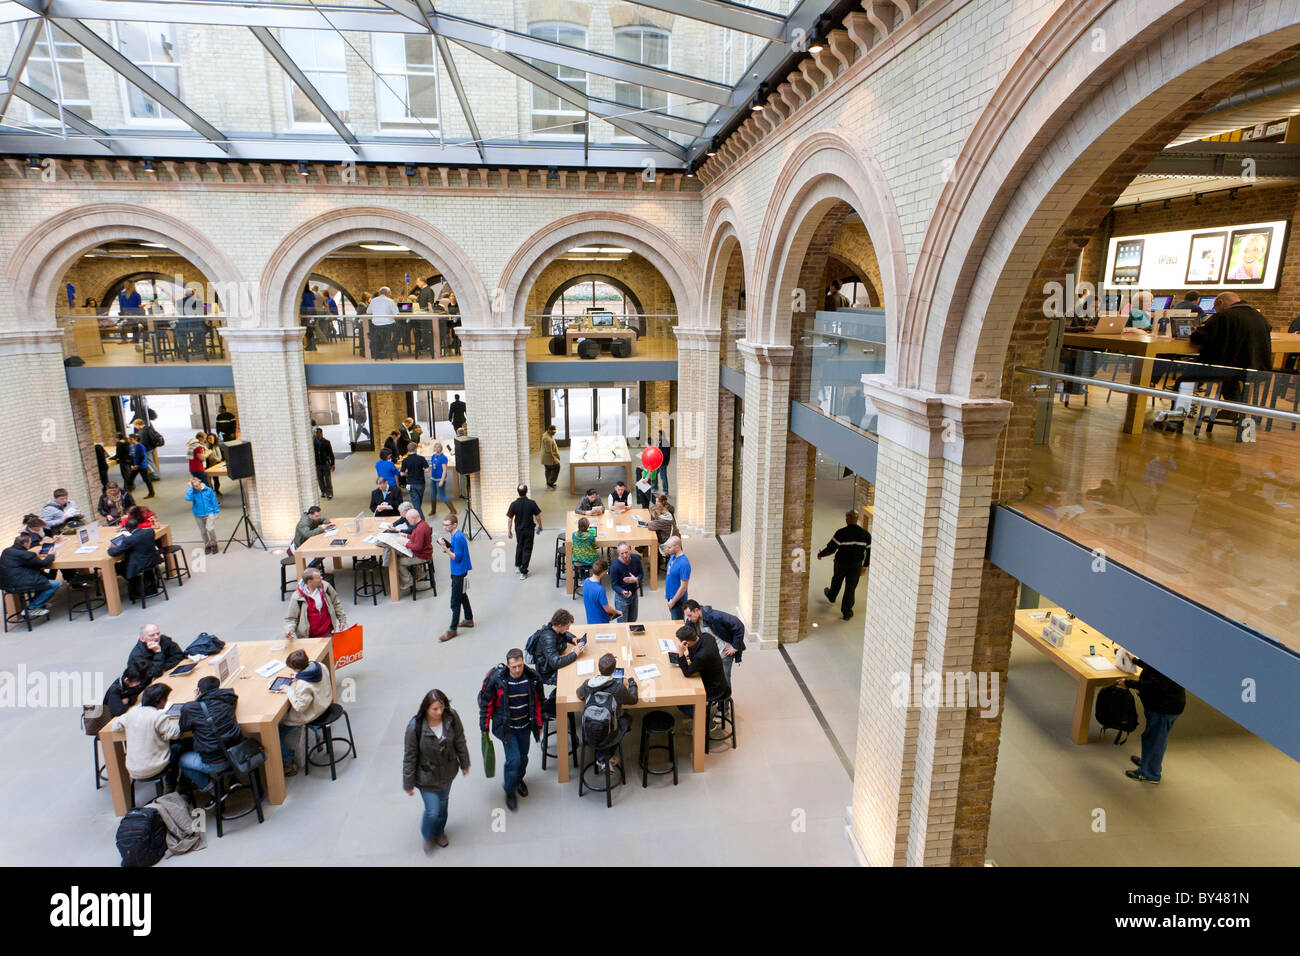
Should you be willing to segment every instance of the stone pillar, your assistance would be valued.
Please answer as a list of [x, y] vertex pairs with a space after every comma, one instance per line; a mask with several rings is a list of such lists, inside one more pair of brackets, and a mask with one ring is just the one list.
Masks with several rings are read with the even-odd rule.
[[[963, 777], [976, 772], [982, 786], [965, 788], [966, 802], [991, 797], [991, 772], [984, 792], [987, 751], [980, 743], [983, 717], [974, 690], [992, 691], [992, 718], [1000, 713], [1004, 673], [971, 674], [988, 659], [978, 647], [980, 598], [997, 437], [1005, 424], [1010, 403], [920, 393], [866, 379], [868, 393], [880, 412], [880, 443], [875, 496], [872, 567], [867, 592], [866, 631], [869, 647], [863, 658], [851, 832], [861, 856], [872, 865], [942, 865], [971, 861], [969, 834], [957, 834]], [[961, 813], [967, 822], [979, 814]]]
[[717, 390], [718, 402], [716, 449], [715, 533], [719, 535], [730, 534], [732, 527], [733, 509], [739, 508], [739, 503], [734, 500], [734, 458], [736, 437], [736, 399], [729, 390], [719, 386]]
[[18, 530], [25, 512], [38, 511], [56, 487], [64, 487], [85, 513], [92, 514], [98, 500], [99, 486], [85, 402], [78, 423], [70, 397], [63, 362], [63, 331], [56, 328], [25, 328], [0, 331], [0, 397], [11, 412], [0, 426], [0, 485], [8, 492], [0, 498], [0, 527]]
[[[517, 484], [528, 481], [530, 463], [529, 459], [528, 404], [525, 345], [529, 329], [525, 327], [470, 329], [462, 327], [459, 332], [462, 343], [462, 358], [469, 433], [479, 441], [480, 471], [472, 481], [472, 504], [487, 529], [494, 534], [506, 534], [506, 511], [517, 495]], [[542, 519], [549, 523], [561, 520], [553, 515]]]
[[784, 481], [789, 413], [789, 377], [793, 348], [789, 346], [755, 344], [743, 339], [738, 345], [745, 361], [745, 427], [742, 472], [742, 511], [739, 610], [750, 631], [762, 647], [775, 647], [779, 636], [781, 580], [790, 557], [783, 553], [782, 525]]
[[[678, 376], [676, 422], [672, 454], [676, 467], [676, 483], [672, 488], [679, 524], [696, 533], [711, 536], [716, 533], [717, 486], [718, 416], [721, 332], [717, 329], [689, 329], [678, 326], [675, 330], [678, 346]], [[657, 436], [652, 425], [646, 441], [653, 442]]]
[[[243, 481], [249, 500], [249, 514], [270, 548], [290, 543], [297, 522], [303, 512], [318, 500], [302, 350], [302, 328], [222, 328], [229, 351], [239, 411], [240, 437], [252, 444], [255, 478]], [[237, 500], [226, 496], [227, 509], [238, 506]]]

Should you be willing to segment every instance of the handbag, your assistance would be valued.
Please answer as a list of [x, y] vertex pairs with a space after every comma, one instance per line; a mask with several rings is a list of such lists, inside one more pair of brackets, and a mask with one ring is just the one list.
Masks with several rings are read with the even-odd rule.
[[221, 738], [217, 727], [210, 715], [206, 702], [198, 701], [205, 716], [220, 741], [227, 759], [238, 774], [249, 774], [265, 764], [265, 751], [259, 743], [243, 735], [235, 745], [227, 745]]
[[495, 772], [495, 748], [488, 731], [484, 730], [482, 734], [482, 752], [485, 775], [489, 779], [493, 777]]

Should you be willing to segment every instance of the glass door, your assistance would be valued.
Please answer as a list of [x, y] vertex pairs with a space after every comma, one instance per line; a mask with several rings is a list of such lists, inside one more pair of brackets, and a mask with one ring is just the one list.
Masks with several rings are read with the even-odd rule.
[[567, 389], [568, 437], [570, 441], [575, 437], [588, 437], [592, 435], [597, 422], [596, 407], [596, 390], [591, 388], [581, 388], [579, 389]]
[[624, 435], [626, 425], [625, 390], [621, 388], [603, 388], [595, 390], [596, 396], [598, 430], [602, 435], [609, 436]]
[[568, 405], [566, 389], [553, 389], [548, 391], [548, 403], [550, 411], [549, 423], [556, 427], [556, 437], [557, 445], [564, 446], [569, 445], [568, 428]]
[[367, 392], [345, 392], [348, 427], [349, 444], [352, 451], [373, 451], [375, 446], [369, 410]]

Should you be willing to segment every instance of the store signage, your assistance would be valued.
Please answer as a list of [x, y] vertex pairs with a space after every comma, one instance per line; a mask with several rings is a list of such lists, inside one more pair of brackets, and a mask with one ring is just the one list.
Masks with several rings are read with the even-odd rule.
[[1214, 290], [1237, 289], [1276, 289], [1288, 226], [1287, 220], [1273, 222], [1228, 226], [1211, 226], [1195, 230], [1117, 237], [1110, 239], [1104, 287], [1108, 289], [1136, 288], [1154, 290], [1200, 289]]

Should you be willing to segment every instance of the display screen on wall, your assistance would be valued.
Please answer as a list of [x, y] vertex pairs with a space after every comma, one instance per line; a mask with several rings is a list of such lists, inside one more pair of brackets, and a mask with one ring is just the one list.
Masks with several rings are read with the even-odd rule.
[[1277, 288], [1288, 222], [1278, 221], [1114, 238], [1110, 242], [1105, 284], [1108, 289], [1138, 288], [1152, 290], [1175, 290], [1185, 288], [1226, 289]]

